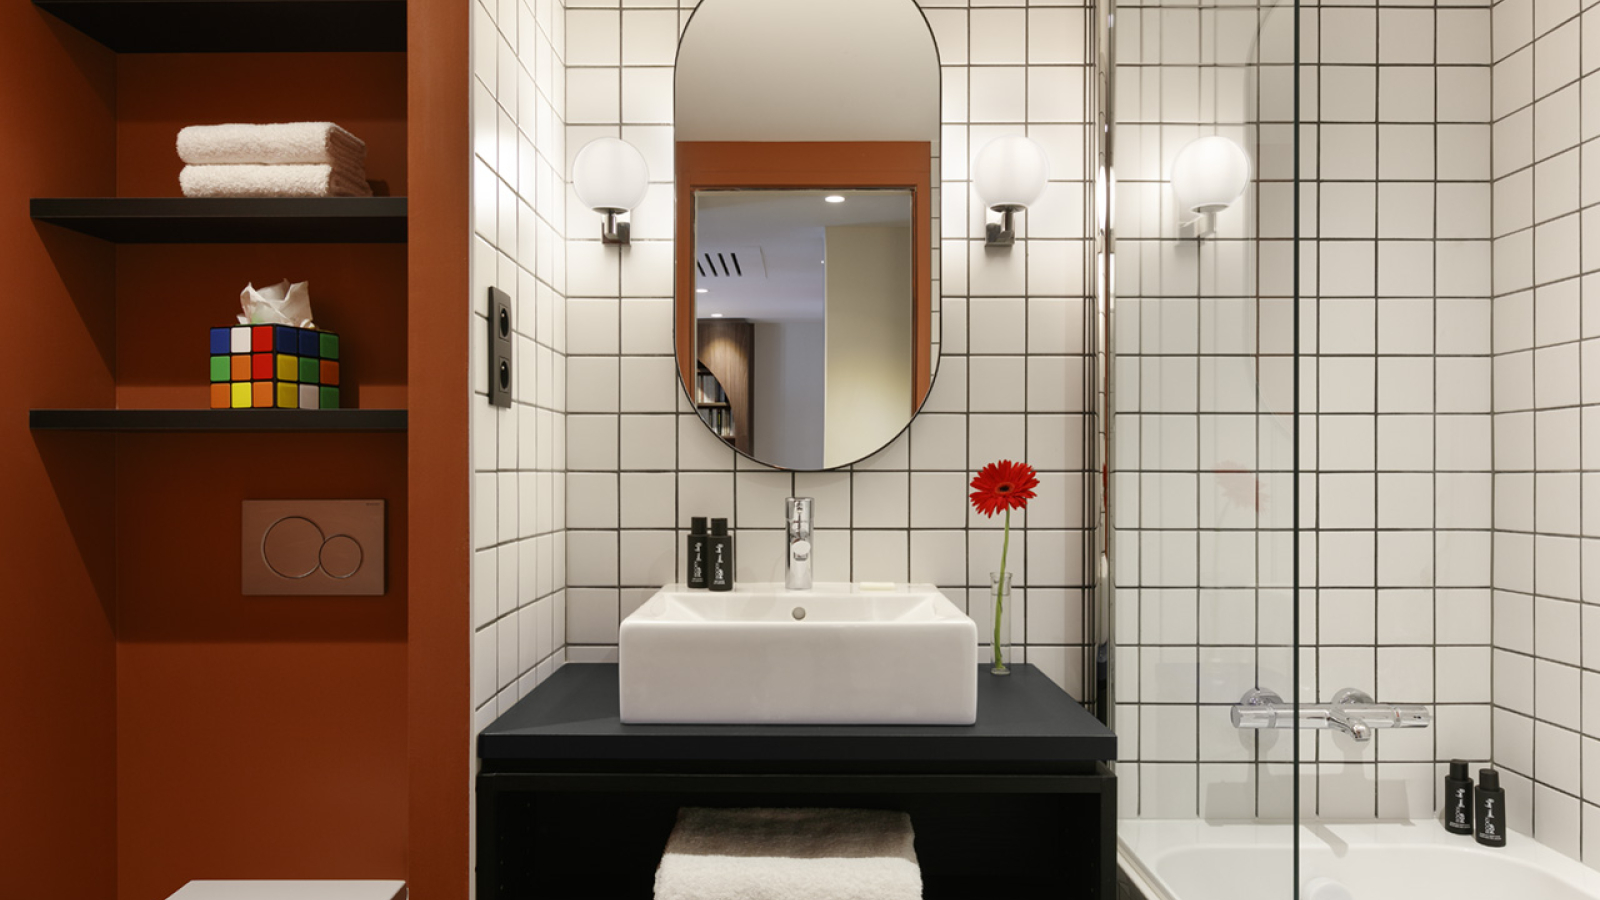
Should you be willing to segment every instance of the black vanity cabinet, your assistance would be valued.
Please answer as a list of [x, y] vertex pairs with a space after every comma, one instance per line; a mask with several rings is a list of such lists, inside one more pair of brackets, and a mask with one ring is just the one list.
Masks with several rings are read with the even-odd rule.
[[795, 726], [623, 725], [618, 716], [617, 666], [570, 663], [480, 734], [476, 823], [478, 900], [649, 899], [658, 862], [680, 806], [881, 808], [903, 810], [911, 816], [927, 900], [1007, 898], [1110, 898], [1114, 897], [1116, 794], [1106, 761], [1116, 758], [1114, 734], [1033, 666], [1016, 666], [1008, 678], [979, 673], [978, 720], [974, 726]]

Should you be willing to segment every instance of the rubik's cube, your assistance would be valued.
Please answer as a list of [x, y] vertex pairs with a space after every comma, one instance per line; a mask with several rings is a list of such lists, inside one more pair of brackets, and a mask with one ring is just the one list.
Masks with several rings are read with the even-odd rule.
[[210, 329], [210, 356], [211, 408], [257, 408], [339, 409], [339, 339], [336, 333], [279, 325], [248, 325]]

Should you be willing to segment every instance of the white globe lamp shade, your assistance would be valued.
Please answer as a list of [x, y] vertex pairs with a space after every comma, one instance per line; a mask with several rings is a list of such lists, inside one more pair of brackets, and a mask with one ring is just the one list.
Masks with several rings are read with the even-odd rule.
[[1170, 181], [1180, 210], [1201, 214], [1218, 212], [1228, 207], [1244, 193], [1250, 178], [1250, 160], [1245, 151], [1227, 137], [1215, 135], [1195, 139], [1180, 150], [1174, 162]]
[[1024, 136], [1010, 135], [993, 139], [981, 149], [973, 165], [972, 177], [978, 194], [989, 208], [1027, 208], [1037, 201], [1046, 189], [1049, 173], [1048, 157], [1040, 145]]
[[621, 212], [632, 209], [642, 201], [648, 188], [649, 171], [645, 159], [635, 147], [617, 138], [603, 137], [591, 141], [580, 150], [574, 161], [572, 176], [574, 188], [581, 202], [593, 210]]

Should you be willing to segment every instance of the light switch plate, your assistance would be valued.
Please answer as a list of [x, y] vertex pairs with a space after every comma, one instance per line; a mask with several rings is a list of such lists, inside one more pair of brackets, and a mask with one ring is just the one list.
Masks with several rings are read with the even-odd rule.
[[242, 509], [241, 550], [242, 593], [247, 596], [298, 596], [381, 595], [386, 593], [385, 564], [385, 500], [245, 500]]

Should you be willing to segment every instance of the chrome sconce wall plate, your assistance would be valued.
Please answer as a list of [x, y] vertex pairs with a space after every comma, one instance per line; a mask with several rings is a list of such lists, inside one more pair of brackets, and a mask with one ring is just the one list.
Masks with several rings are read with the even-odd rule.
[[1197, 139], [1184, 146], [1174, 159], [1170, 183], [1182, 217], [1192, 213], [1193, 217], [1179, 222], [1179, 233], [1182, 238], [1204, 238], [1216, 232], [1216, 215], [1230, 206], [1242, 196], [1249, 182], [1251, 171], [1249, 155], [1237, 144], [1223, 135], [1212, 135]]
[[574, 188], [581, 202], [606, 217], [602, 227], [602, 241], [607, 244], [628, 244], [630, 240], [630, 223], [618, 221], [618, 217], [634, 208], [643, 200], [648, 188], [649, 170], [643, 155], [632, 145], [617, 138], [603, 137], [591, 141], [582, 148], [574, 159], [572, 178]]
[[1015, 214], [1025, 210], [1037, 202], [1046, 189], [1049, 176], [1048, 156], [1039, 144], [1022, 135], [1007, 135], [992, 140], [984, 146], [974, 161], [972, 175], [975, 189], [987, 208], [1001, 214], [1000, 223], [986, 223], [986, 247], [1011, 247], [1015, 240]]

